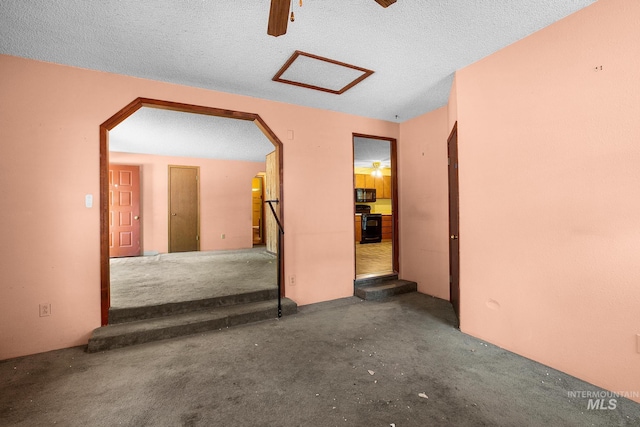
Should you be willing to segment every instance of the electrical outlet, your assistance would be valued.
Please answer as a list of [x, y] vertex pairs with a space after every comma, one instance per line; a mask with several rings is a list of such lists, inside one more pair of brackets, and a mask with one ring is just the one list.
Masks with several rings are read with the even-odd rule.
[[39, 316], [42, 317], [50, 316], [51, 314], [51, 304], [40, 304], [39, 307]]
[[296, 280], [295, 275], [291, 275], [293, 276], [290, 276], [289, 284], [292, 286], [295, 286], [296, 284]]
[[226, 235], [224, 233], [222, 234], [221, 235], [221, 239], [225, 239]]

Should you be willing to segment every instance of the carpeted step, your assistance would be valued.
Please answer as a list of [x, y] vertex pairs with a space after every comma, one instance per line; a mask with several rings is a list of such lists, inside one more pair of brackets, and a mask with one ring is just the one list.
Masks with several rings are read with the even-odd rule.
[[[277, 300], [269, 300], [223, 307], [211, 308], [192, 312], [154, 318], [106, 326], [94, 330], [88, 343], [87, 352], [91, 353], [187, 335], [270, 319], [277, 317]], [[293, 314], [297, 312], [297, 303], [287, 298], [282, 298], [282, 315]]]
[[417, 291], [417, 283], [415, 282], [399, 279], [391, 279], [376, 283], [357, 287], [355, 290], [355, 295], [366, 300], [378, 300], [401, 294]]
[[277, 298], [278, 288], [274, 288], [210, 298], [155, 305], [124, 308], [110, 308], [109, 313], [109, 325], [160, 317], [169, 316], [217, 307], [222, 307], [261, 301], [272, 300]]
[[398, 280], [398, 275], [396, 272], [391, 274], [379, 275], [371, 277], [359, 278], [354, 281], [354, 287], [362, 287], [370, 285], [383, 283], [392, 280]]

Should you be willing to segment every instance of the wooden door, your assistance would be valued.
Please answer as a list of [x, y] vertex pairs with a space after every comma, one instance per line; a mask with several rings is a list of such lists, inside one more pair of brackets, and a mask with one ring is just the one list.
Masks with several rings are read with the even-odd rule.
[[457, 124], [456, 122], [448, 140], [448, 159], [449, 201], [449, 234], [450, 238], [449, 243], [450, 265], [450, 300], [459, 319], [460, 319], [460, 275], [459, 252], [459, 194], [458, 171], [458, 153], [457, 130]]
[[263, 193], [264, 184], [262, 176], [257, 176], [252, 179], [252, 224], [253, 244], [256, 245], [264, 244], [264, 233], [263, 226], [264, 222], [263, 215], [263, 211], [264, 207], [263, 202], [264, 198]]
[[140, 199], [139, 176], [140, 178], [139, 166], [117, 165], [109, 164], [109, 257], [116, 257], [139, 256], [141, 252], [140, 235], [140, 208], [139, 203]]
[[199, 251], [199, 169], [200, 168], [191, 166], [171, 166], [169, 168], [169, 252], [178, 252]]
[[[268, 200], [275, 200], [279, 198], [279, 174], [278, 159], [276, 151], [273, 151], [266, 156], [266, 161], [265, 188], [266, 192], [265, 197]], [[273, 253], [277, 253], [278, 249], [277, 242], [279, 230], [275, 219], [268, 205], [265, 205], [266, 243], [267, 251]], [[280, 216], [280, 203], [274, 203], [273, 206], [278, 216]]]

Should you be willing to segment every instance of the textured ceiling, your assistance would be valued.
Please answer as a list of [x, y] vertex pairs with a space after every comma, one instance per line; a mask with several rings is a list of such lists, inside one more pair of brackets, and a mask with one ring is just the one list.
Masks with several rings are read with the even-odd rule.
[[[401, 122], [446, 105], [454, 72], [594, 2], [589, 0], [401, 0], [385, 9], [372, 0], [305, 0], [302, 8], [294, 1], [295, 22], [289, 24], [287, 34], [276, 38], [266, 34], [270, 0], [90, 0], [0, 0], [0, 53], [92, 69], [210, 89], [392, 121]], [[374, 74], [340, 96], [272, 81], [273, 76], [296, 50], [373, 70]]]

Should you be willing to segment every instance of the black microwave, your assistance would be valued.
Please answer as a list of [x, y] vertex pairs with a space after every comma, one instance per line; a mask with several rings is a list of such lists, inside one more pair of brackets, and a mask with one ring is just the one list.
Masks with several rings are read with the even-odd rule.
[[363, 203], [376, 202], [376, 189], [364, 188], [355, 188], [355, 203]]

